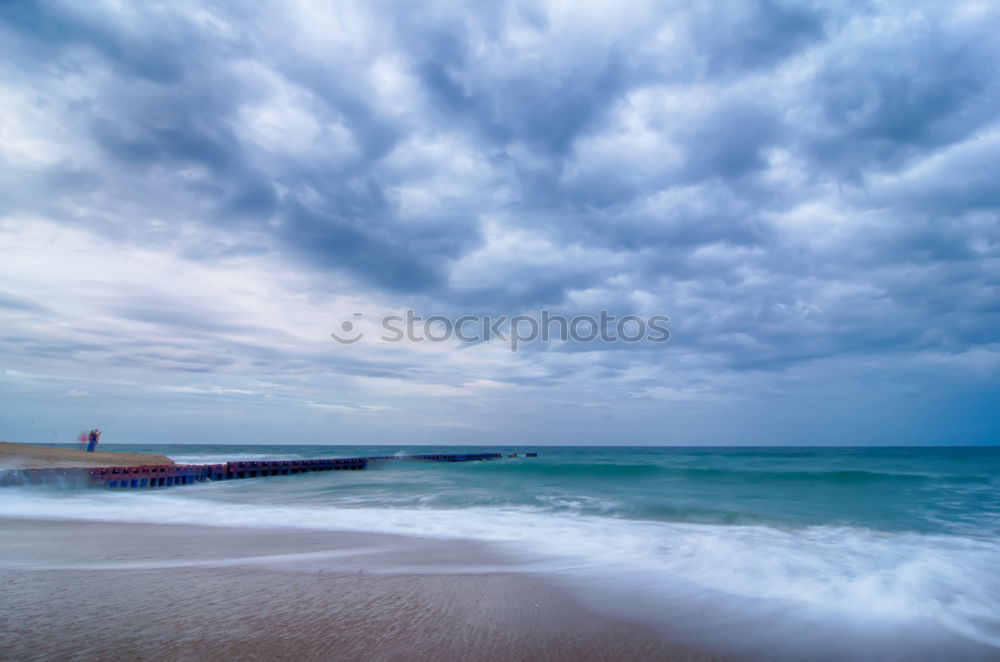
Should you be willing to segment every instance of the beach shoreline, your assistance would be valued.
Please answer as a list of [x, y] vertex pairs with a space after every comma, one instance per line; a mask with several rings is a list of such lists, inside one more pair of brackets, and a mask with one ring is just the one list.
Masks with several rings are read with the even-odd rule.
[[107, 467], [108, 466], [123, 467], [150, 465], [174, 465], [175, 461], [163, 454], [114, 451], [99, 451], [89, 452], [77, 449], [8, 442], [0, 442], [0, 469], [15, 470], [28, 469]]
[[[995, 562], [997, 546], [990, 519], [997, 454], [984, 451], [840, 450], [825, 451], [586, 449], [550, 449], [537, 461], [454, 463], [384, 462], [361, 472], [315, 472], [266, 480], [210, 481], [177, 489], [126, 491], [30, 485], [0, 489], [0, 574], [10, 606], [0, 611], [0, 651], [13, 659], [90, 659], [136, 655], [148, 640], [162, 659], [249, 658], [328, 659], [345, 650], [344, 659], [594, 659], [883, 660], [944, 659], [974, 662], [997, 659]], [[361, 457], [380, 452], [370, 447], [283, 446], [247, 447], [165, 445], [149, 448], [186, 463], [328, 457], [332, 453]], [[955, 517], [954, 499], [967, 505], [965, 517]], [[399, 452], [438, 453], [435, 447], [413, 447]], [[812, 487], [812, 500], [800, 499], [805, 481]], [[880, 509], [871, 504], [890, 493], [894, 497]], [[89, 644], [94, 632], [103, 637], [97, 650]], [[179, 648], [186, 641], [206, 653]]]
[[8, 605], [0, 619], [0, 648], [9, 659], [180, 659], [509, 660], [714, 660], [723, 658], [676, 645], [653, 628], [600, 614], [569, 593], [535, 576], [505, 571], [503, 558], [475, 543], [372, 534], [125, 523], [0, 519], [5, 542], [0, 545], [0, 569]]

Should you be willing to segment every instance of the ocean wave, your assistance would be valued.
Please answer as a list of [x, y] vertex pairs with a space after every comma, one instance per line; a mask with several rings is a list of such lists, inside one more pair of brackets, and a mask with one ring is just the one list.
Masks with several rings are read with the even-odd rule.
[[906, 484], [936, 483], [975, 484], [994, 484], [996, 477], [989, 475], [952, 475], [937, 473], [924, 473], [881, 471], [854, 469], [815, 470], [742, 467], [696, 467], [674, 466], [660, 462], [643, 463], [522, 461], [523, 462], [486, 463], [475, 468], [475, 473], [533, 477], [584, 478], [600, 477], [607, 480], [647, 478], [665, 478], [762, 483], [785, 482], [799, 482], [815, 484], [860, 484], [886, 482]]
[[870, 623], [927, 622], [971, 640], [1000, 647], [1000, 580], [994, 565], [1000, 554], [1000, 540], [957, 536], [882, 532], [856, 527], [828, 526], [791, 527], [705, 524], [627, 520], [527, 506], [472, 507], [468, 508], [299, 506], [227, 502], [212, 499], [214, 487], [230, 488], [229, 484], [197, 486], [183, 492], [120, 493], [96, 491], [67, 492], [11, 488], [0, 503], [0, 516], [36, 519], [70, 519], [321, 530], [341, 530], [482, 541], [525, 556], [524, 570], [577, 576], [623, 588], [666, 610], [682, 593], [707, 603], [726, 604], [735, 599], [750, 602], [795, 618], [807, 613]]

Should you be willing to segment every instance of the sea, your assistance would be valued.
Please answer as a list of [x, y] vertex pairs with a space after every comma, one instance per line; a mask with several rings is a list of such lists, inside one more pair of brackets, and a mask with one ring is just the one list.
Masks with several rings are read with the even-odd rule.
[[[569, 588], [595, 608], [651, 624], [688, 643], [765, 658], [816, 659], [816, 651], [856, 659], [1000, 659], [1000, 447], [777, 448], [773, 447], [538, 447], [130, 445], [102, 444], [101, 449], [163, 453], [182, 463], [501, 451], [505, 459], [478, 462], [372, 461], [367, 470], [217, 482], [149, 491], [21, 487], [0, 489], [0, 518], [170, 523], [229, 527], [370, 532], [478, 542], [508, 559], [501, 571], [533, 574]], [[496, 572], [491, 566], [455, 567], [452, 559], [436, 568], [424, 560], [420, 572]], [[403, 563], [395, 571], [413, 571]]]

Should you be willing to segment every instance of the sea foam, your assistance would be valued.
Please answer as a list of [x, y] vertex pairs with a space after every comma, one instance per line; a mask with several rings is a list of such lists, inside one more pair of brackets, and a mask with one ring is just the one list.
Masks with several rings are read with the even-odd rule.
[[634, 520], [523, 506], [448, 508], [424, 507], [367, 507], [363, 505], [277, 505], [217, 500], [232, 484], [213, 484], [181, 490], [142, 493], [87, 490], [72, 491], [14, 488], [6, 490], [0, 505], [0, 516], [33, 519], [66, 519], [369, 532], [483, 541], [518, 558], [520, 571], [542, 573], [573, 585], [590, 587], [590, 595], [618, 596], [619, 604], [642, 604], [646, 619], [678, 622], [677, 604], [707, 610], [740, 606], [744, 623], [800, 622], [895, 627], [908, 624], [930, 627], [991, 646], [1000, 647], [1000, 576], [994, 571], [1000, 548], [996, 540], [905, 532], [883, 532], [850, 526], [742, 526]]

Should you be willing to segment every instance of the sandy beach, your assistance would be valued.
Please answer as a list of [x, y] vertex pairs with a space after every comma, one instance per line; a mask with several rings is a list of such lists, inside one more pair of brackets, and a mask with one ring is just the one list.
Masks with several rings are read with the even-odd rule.
[[87, 452], [83, 450], [50, 447], [19, 443], [0, 442], [0, 469], [32, 469], [55, 468], [157, 465], [173, 465], [175, 461], [164, 455], [147, 453], [104, 451]]
[[[620, 449], [551, 449], [540, 459], [471, 463], [376, 462], [365, 471], [333, 471], [151, 490], [112, 490], [30, 485], [0, 489], [0, 580], [4, 589], [0, 620], [0, 660], [208, 659], [371, 660], [815, 660], [995, 660], [996, 545], [989, 538], [823, 526], [721, 524], [657, 520], [640, 510], [710, 491], [747, 479], [744, 471], [719, 474], [728, 461], [716, 451], [636, 452], [616, 462]], [[863, 487], [843, 467], [858, 451], [828, 451], [829, 476], [808, 474], [820, 497], [839, 496], [833, 514], [853, 515], [847, 495], [861, 490], [856, 508], [873, 509], [867, 495], [918, 488], [913, 505], [932, 508], [935, 494], [953, 504], [952, 488], [935, 493], [919, 474], [948, 466], [952, 453], [940, 453], [934, 464], [905, 450], [872, 453], [860, 461], [885, 467], [883, 475], [865, 471]], [[361, 456], [370, 448], [163, 446], [151, 448], [187, 464], [241, 458]], [[795, 506], [802, 461], [786, 452], [756, 451], [770, 458], [763, 479], [753, 474], [747, 489], [771, 514]], [[978, 486], [977, 499], [992, 498], [995, 457], [963, 450], [961, 489]], [[633, 488], [656, 461], [669, 479]], [[816, 498], [813, 509], [828, 518], [830, 498]], [[709, 476], [688, 470], [691, 464], [714, 467]], [[730, 464], [746, 461], [741, 450]]]
[[[535, 577], [503, 572], [503, 561], [474, 544], [379, 535], [158, 525], [34, 521], [1, 519], [0, 572], [5, 589], [4, 608], [0, 616], [0, 656], [6, 659], [251, 660], [707, 660], [719, 658], [674, 646], [653, 629], [598, 614], [567, 593]], [[442, 562], [459, 569], [454, 573], [440, 572]]]

